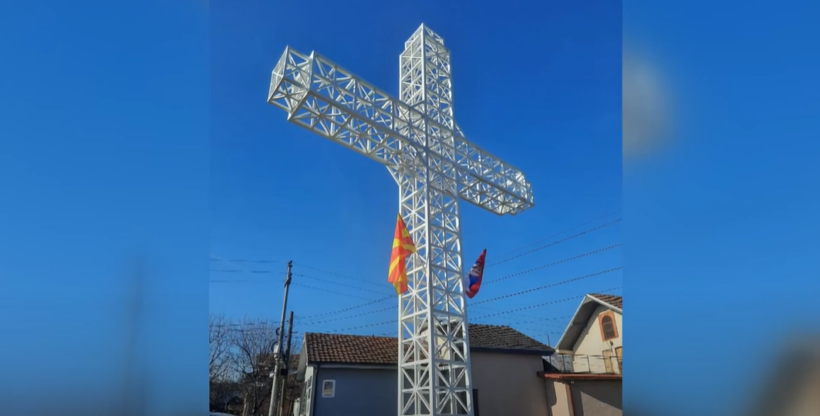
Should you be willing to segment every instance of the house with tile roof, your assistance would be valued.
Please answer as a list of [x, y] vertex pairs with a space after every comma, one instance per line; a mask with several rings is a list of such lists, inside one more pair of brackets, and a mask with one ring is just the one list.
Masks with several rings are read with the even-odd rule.
[[557, 353], [545, 358], [547, 368], [542, 375], [546, 380], [550, 406], [550, 415], [555, 416], [581, 416], [585, 415], [606, 416], [622, 416], [622, 350], [623, 332], [622, 323], [623, 301], [622, 296], [603, 294], [587, 294], [580, 304], [556, 346]]
[[[398, 339], [391, 337], [363, 336], [335, 334], [305, 333], [297, 376], [305, 382], [297, 416], [394, 415], [398, 405]], [[548, 404], [543, 380], [539, 375], [544, 369], [542, 357], [552, 355], [554, 349], [508, 326], [469, 324], [469, 330], [475, 410], [475, 416], [539, 416], [548, 414]]]

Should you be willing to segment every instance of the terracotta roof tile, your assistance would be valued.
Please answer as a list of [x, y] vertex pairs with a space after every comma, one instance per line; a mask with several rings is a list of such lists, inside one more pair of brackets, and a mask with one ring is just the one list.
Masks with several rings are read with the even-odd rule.
[[[398, 360], [398, 338], [388, 337], [311, 333], [305, 333], [305, 344], [308, 360], [312, 363], [318, 362], [333, 363], [368, 364], [396, 364]], [[552, 351], [550, 347], [508, 326], [502, 326], [479, 324], [469, 324], [471, 349], [531, 351], [536, 353], [547, 354]]]
[[508, 326], [501, 326], [481, 324], [469, 324], [470, 331], [469, 335], [471, 348], [502, 349], [509, 350], [546, 351], [551, 351], [550, 347]]
[[623, 310], [622, 296], [611, 295], [607, 294], [594, 294], [589, 294], [595, 297], [602, 301], [607, 303], [619, 309]]
[[305, 333], [305, 344], [308, 360], [312, 362], [353, 363], [362, 364], [394, 364], [398, 362], [398, 346], [396, 338], [371, 336], [362, 336], [338, 334]]

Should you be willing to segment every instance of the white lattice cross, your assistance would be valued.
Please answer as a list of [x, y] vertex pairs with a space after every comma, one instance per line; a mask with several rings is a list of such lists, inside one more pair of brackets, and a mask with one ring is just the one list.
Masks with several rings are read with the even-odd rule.
[[267, 102], [287, 111], [289, 121], [385, 165], [399, 186], [400, 210], [419, 252], [408, 260], [409, 291], [399, 297], [399, 384], [398, 415], [472, 415], [469, 333], [462, 283], [462, 264], [459, 213], [459, 200], [464, 200], [497, 214], [516, 214], [533, 206], [532, 191], [522, 172], [468, 141], [454, 120], [450, 58], [443, 39], [422, 24], [406, 43], [400, 58], [400, 99], [394, 98], [315, 52], [305, 55], [287, 47], [273, 71]]

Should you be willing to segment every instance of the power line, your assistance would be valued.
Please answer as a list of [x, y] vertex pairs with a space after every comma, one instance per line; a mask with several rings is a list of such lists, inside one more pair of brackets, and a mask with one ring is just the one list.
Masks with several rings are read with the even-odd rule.
[[472, 305], [478, 305], [508, 298], [522, 295], [545, 289], [569, 283], [581, 280], [606, 274], [622, 269], [622, 267], [618, 267], [609, 269], [561, 281], [517, 292], [510, 294], [499, 296], [493, 298], [485, 299], [476, 302]]
[[[608, 223], [586, 230], [582, 232], [511, 257], [487, 265], [486, 267], [490, 268], [561, 243], [609, 226], [613, 225], [621, 221], [620, 218]], [[513, 253], [575, 230], [588, 224], [599, 220], [620, 212], [620, 208], [607, 214], [598, 217], [594, 219], [544, 238], [524, 245], [501, 254], [503, 256]], [[294, 264], [310, 270], [351, 280], [355, 280], [372, 285], [379, 285], [381, 284], [366, 279], [354, 277], [322, 269], [302, 263], [293, 262]], [[242, 259], [226, 259], [216, 256], [212, 256], [209, 261], [222, 261], [230, 263], [273, 264], [281, 263], [285, 264], [288, 262], [281, 260], [264, 260]], [[211, 271], [230, 273], [238, 273], [246, 271], [253, 273], [286, 273], [283, 271], [263, 271], [229, 270], [213, 270]]]
[[346, 312], [379, 303], [383, 302], [390, 299], [395, 299], [398, 297], [394, 295], [390, 295], [385, 297], [365, 303], [337, 310], [322, 313], [301, 317], [296, 317], [297, 320], [302, 319], [307, 319], [316, 318], [333, 315]]
[[380, 322], [368, 324], [345, 328], [327, 331], [333, 333], [352, 330], [365, 328], [374, 327], [387, 324], [394, 323], [394, 324], [398, 322], [398, 321], [399, 320], [395, 319], [393, 320]]
[[282, 271], [260, 270], [253, 270], [231, 269], [210, 269], [211, 272], [224, 273], [238, 273], [261, 274], [286, 274], [286, 271]]
[[322, 288], [317, 287], [297, 282], [294, 282], [290, 285], [321, 291], [349, 297], [354, 298], [365, 300], [370, 300], [370, 298], [366, 298], [361, 296], [340, 292], [333, 290]]
[[620, 212], [620, 209], [616, 209], [616, 210], [604, 215], [595, 218], [595, 219], [587, 221], [583, 223], [560, 232], [553, 234], [549, 236], [536, 241], [532, 242], [520, 247], [513, 249], [501, 254], [500, 256], [505, 256], [509, 254], [513, 253], [531, 246], [548, 240], [575, 230], [582, 227], [599, 220]]
[[358, 317], [374, 314], [387, 311], [395, 310], [398, 306], [394, 305], [389, 307], [388, 307], [366, 312], [334, 318], [317, 321], [303, 322], [299, 324], [303, 325], [313, 325], [342, 320]]
[[238, 259], [226, 259], [216, 256], [212, 255], [209, 260], [213, 262], [218, 261], [222, 261], [230, 263], [245, 263], [270, 264], [277, 263], [286, 264], [288, 261], [278, 260], [260, 260]]
[[[363, 291], [374, 293], [379, 295], [383, 295], [386, 291], [386, 290], [377, 291], [372, 289], [364, 288], [331, 280], [321, 278], [309, 275], [298, 273], [293, 275], [295, 276], [304, 277], [325, 283], [343, 286]], [[380, 286], [384, 289], [390, 288], [390, 286], [386, 284]]]
[[[485, 318], [507, 314], [525, 310], [533, 309], [559, 303], [582, 298], [586, 296], [586, 292], [585, 294], [552, 301], [546, 302], [539, 304], [522, 307], [506, 311], [481, 316], [476, 318], [478, 319]], [[610, 292], [617, 289], [620, 289], [620, 287], [613, 287], [615, 288], [606, 289], [602, 291], [597, 291], [600, 293]]]
[[[549, 319], [549, 318], [533, 316], [517, 313], [510, 313], [511, 316], [530, 320], [538, 320], [538, 321], [542, 320]], [[499, 309], [491, 308], [484, 305], [474, 305], [472, 306], [482, 310], [486, 310], [496, 312], [502, 311]]]
[[294, 262], [294, 266], [295, 265], [311, 270], [321, 273], [335, 276], [340, 277], [351, 280], [355, 280], [372, 285], [379, 285], [380, 287], [384, 287], [381, 284], [368, 280], [361, 278], [353, 277], [345, 275], [335, 272], [325, 270], [311, 266], [301, 263]]
[[[543, 324], [543, 322], [538, 320], [530, 320], [528, 321], [515, 321], [515, 325], [530, 324], [542, 324], [546, 326], [551, 325], [562, 325], [556, 322], [555, 323]], [[545, 321], [556, 321], [564, 319], [569, 319], [573, 317], [570, 315], [566, 315], [564, 316], [548, 318], [544, 318]]]
[[603, 225], [597, 226], [592, 228], [565, 238], [550, 243], [507, 258], [490, 264], [486, 268], [490, 268], [522, 257], [533, 253], [556, 245], [570, 240], [590, 233], [595, 231], [615, 224], [621, 221], [620, 217], [619, 219], [613, 221]]
[[[533, 309], [583, 298], [588, 294], [584, 293], [585, 294], [565, 298], [528, 306], [480, 316], [474, 319], [484, 319], [492, 317], [511, 314], [519, 311]], [[366, 328], [393, 323], [398, 323], [398, 319], [393, 319], [391, 320], [368, 324], [366, 324], [350, 327], [333, 330], [328, 332], [340, 332], [350, 330]], [[618, 287], [595, 291], [598, 293], [605, 293], [620, 289], [620, 286]]]
[[[585, 279], [610, 273], [622, 269], [620, 267], [610, 269], [553, 283], [546, 285], [510, 294], [504, 295], [475, 302], [471, 302], [468, 307], [476, 306], [495, 301], [523, 295], [537, 291], [561, 285]], [[359, 317], [379, 313], [396, 309], [397, 305], [392, 306], [371, 311], [351, 315], [316, 321], [302, 322], [301, 325], [313, 325]], [[544, 320], [550, 320], [548, 318]]]
[[619, 243], [614, 245], [589, 252], [569, 258], [561, 260], [545, 265], [540, 266], [511, 274], [506, 276], [484, 282], [483, 285], [489, 285], [497, 282], [533, 272], [539, 270], [540, 270], [585, 257], [619, 247], [621, 244]]
[[[318, 277], [301, 273], [294, 273], [293, 277], [303, 277], [328, 284], [336, 285], [354, 289], [358, 291], [364, 291], [380, 295], [384, 294], [386, 290], [379, 291], [372, 289], [360, 287], [337, 281], [325, 279]], [[286, 271], [254, 270], [238, 270], [240, 269], [231, 270], [211, 269], [212, 272], [229, 273], [246, 273], [255, 275], [274, 274], [286, 274]], [[237, 282], [241, 282], [246, 283], [255, 281], [249, 280], [219, 279], [211, 279], [210, 282], [220, 283]], [[381, 285], [384, 290], [389, 287], [389, 285]], [[356, 297], [367, 300], [372, 299], [356, 296]], [[327, 291], [323, 289], [317, 289], [320, 290]]]
[[[620, 246], [620, 243], [612, 246], [603, 248], [545, 265], [523, 271], [485, 282], [484, 286], [514, 277], [551, 267], [556, 265], [575, 260], [605, 251], [613, 249]], [[392, 294], [391, 295], [362, 304], [330, 312], [323, 313], [301, 318], [302, 319], [317, 318], [342, 313], [385, 301], [386, 299], [396, 298]], [[611, 272], [620, 269], [620, 267], [589, 275], [583, 276], [551, 284], [528, 290], [519, 294], [524, 294], [549, 287], [567, 283], [592, 277], [602, 274]], [[487, 299], [473, 303], [472, 305], [478, 306], [489, 301]], [[512, 297], [510, 294], [505, 297]]]

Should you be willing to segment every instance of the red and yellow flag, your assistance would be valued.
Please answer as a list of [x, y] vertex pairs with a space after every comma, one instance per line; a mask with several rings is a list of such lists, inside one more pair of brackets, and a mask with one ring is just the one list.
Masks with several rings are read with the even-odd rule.
[[416, 248], [409, 232], [399, 213], [397, 220], [393, 242], [389, 271], [388, 281], [392, 283], [398, 295], [405, 293], [408, 289], [407, 279], [406, 260], [409, 256], [416, 252]]

